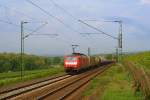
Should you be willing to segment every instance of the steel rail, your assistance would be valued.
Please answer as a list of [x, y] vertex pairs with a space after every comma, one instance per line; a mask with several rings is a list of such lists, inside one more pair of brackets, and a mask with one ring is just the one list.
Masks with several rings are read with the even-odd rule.
[[[76, 90], [78, 89], [87, 82], [91, 80], [91, 79], [95, 77], [100, 73], [104, 72], [108, 67], [110, 64], [109, 65], [105, 65], [102, 67], [98, 69], [100, 70], [95, 70], [89, 73], [83, 74], [84, 75], [78, 78], [79, 79], [74, 80], [69, 83], [66, 84], [51, 91], [41, 96], [37, 97], [38, 100], [42, 100], [48, 98], [50, 96], [57, 94], [57, 92], [62, 91], [64, 91], [62, 90], [72, 85], [80, 82], [81, 81], [82, 81], [87, 78], [91, 76], [93, 76], [93, 77], [87, 80], [87, 81], [80, 85], [72, 91], [71, 91], [68, 93], [59, 98], [60, 99], [66, 98], [67, 96], [71, 94]], [[93, 75], [94, 73], [94, 77]]]
[[[25, 93], [29, 91], [34, 90], [47, 85], [57, 82], [61, 80], [67, 79], [67, 78], [71, 77], [71, 75], [65, 74], [63, 75], [62, 75], [48, 79], [37, 82], [23, 86], [14, 88], [9, 90], [3, 91], [0, 93], [0, 99], [5, 100], [11, 98], [15, 96], [17, 96], [21, 94]], [[39, 84], [42, 84], [38, 86], [35, 86]], [[12, 93], [15, 92], [17, 93]], [[51, 82], [48, 82], [49, 81]], [[29, 88], [30, 87], [32, 88]]]

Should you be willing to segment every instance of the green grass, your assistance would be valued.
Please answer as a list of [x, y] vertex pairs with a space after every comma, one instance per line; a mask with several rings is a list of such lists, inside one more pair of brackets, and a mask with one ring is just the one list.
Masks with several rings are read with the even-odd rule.
[[[125, 67], [121, 65], [116, 65], [114, 66], [113, 66], [101, 75], [93, 79], [93, 80], [88, 88], [83, 94], [84, 97], [88, 97], [90, 98], [95, 96], [97, 99], [104, 100], [143, 100], [144, 97], [141, 92], [136, 92], [136, 94], [134, 94], [134, 91], [132, 87], [133, 80], [131, 75]], [[143, 52], [141, 53], [129, 55], [125, 55], [124, 57], [124, 61], [130, 61], [134, 63], [139, 67], [143, 67], [146, 72], [150, 72], [150, 52]], [[99, 92], [96, 92], [97, 91]]]
[[3, 86], [10, 84], [21, 82], [34, 79], [48, 76], [52, 76], [52, 75], [64, 73], [64, 71], [63, 66], [59, 66], [60, 65], [47, 69], [36, 70], [30, 71], [25, 71], [23, 78], [23, 81], [22, 79], [21, 81], [20, 72], [12, 72], [4, 73], [0, 73], [0, 87]]
[[142, 100], [142, 97], [141, 93], [140, 93], [136, 95], [134, 95], [132, 88], [132, 79], [129, 73], [127, 72], [126, 71], [123, 66], [119, 65], [114, 65], [116, 66], [113, 66], [104, 73], [101, 75], [97, 77], [93, 80], [88, 88], [83, 94], [84, 97], [92, 96], [94, 92], [94, 91], [99, 90], [102, 92], [97, 96], [98, 99], [103, 100]]
[[140, 53], [132, 55], [125, 56], [124, 59], [128, 61], [132, 61], [134, 63], [139, 67], [145, 68], [143, 69], [146, 71], [150, 71], [150, 52], [144, 52]]
[[103, 97], [103, 100], [142, 100], [142, 96], [140, 96], [141, 94], [140, 93], [135, 95], [135, 97], [131, 91], [133, 90], [127, 88], [126, 90], [119, 90], [121, 91], [114, 89], [107, 89], [107, 91], [105, 91], [105, 93]]

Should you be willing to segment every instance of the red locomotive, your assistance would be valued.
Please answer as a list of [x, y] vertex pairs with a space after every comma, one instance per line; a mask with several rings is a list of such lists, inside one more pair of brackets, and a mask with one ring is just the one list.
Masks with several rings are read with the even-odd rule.
[[74, 54], [70, 55], [64, 57], [64, 68], [66, 72], [76, 71], [77, 72], [83, 69], [87, 69], [87, 68], [95, 66], [101, 63], [101, 61], [100, 57], [95, 57], [89, 56], [79, 53], [72, 53]]

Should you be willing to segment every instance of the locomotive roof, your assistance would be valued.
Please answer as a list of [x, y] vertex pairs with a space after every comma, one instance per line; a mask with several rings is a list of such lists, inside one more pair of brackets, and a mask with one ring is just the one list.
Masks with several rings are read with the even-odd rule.
[[87, 56], [85, 54], [79, 53], [72, 53], [72, 55], [78, 55]]

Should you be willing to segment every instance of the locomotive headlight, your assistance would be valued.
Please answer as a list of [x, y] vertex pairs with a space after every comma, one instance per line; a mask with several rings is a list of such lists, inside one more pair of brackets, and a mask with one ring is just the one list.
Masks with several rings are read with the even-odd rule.
[[64, 64], [69, 65], [77, 65], [77, 62], [67, 62]]
[[74, 65], [77, 65], [77, 62], [74, 62]]

